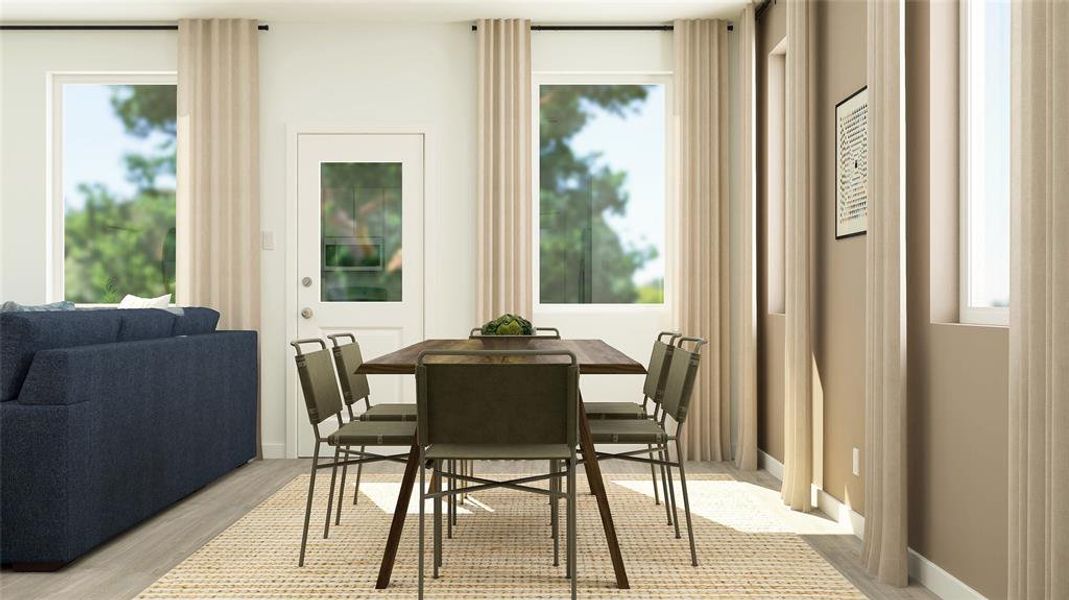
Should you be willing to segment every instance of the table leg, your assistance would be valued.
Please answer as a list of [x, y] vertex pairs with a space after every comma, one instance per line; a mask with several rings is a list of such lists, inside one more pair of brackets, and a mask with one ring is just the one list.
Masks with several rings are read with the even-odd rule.
[[419, 449], [418, 445], [412, 445], [407, 460], [389, 534], [382, 558], [376, 589], [386, 589], [390, 582], [393, 568], [415, 480], [418, 473], [419, 461]]
[[609, 551], [616, 577], [617, 585], [620, 589], [629, 589], [629, 583], [613, 521], [601, 472], [599, 467], [585, 408], [580, 400], [579, 407], [579, 423], [580, 445], [589, 486], [596, 499]]

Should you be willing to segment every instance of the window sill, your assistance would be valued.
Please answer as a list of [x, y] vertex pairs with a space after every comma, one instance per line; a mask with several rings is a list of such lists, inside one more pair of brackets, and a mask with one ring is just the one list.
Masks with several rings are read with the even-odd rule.
[[1009, 324], [969, 323], [971, 322], [944, 322], [932, 321], [929, 325], [944, 327], [956, 328], [979, 329], [1002, 330], [1008, 330]]

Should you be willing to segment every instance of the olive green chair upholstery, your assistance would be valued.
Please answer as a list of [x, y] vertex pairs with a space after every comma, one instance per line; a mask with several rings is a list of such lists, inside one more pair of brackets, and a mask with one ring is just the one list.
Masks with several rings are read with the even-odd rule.
[[[416, 408], [414, 404], [402, 403], [386, 403], [372, 404], [370, 400], [370, 390], [367, 375], [356, 372], [362, 364], [363, 360], [359, 344], [352, 333], [340, 333], [326, 336], [332, 341], [334, 358], [339, 376], [344, 400], [351, 420], [388, 421], [416, 421]], [[354, 412], [354, 407], [362, 399], [365, 409], [359, 413]], [[348, 338], [349, 343], [340, 343], [340, 341]]]
[[[648, 449], [613, 453], [597, 451], [598, 459], [619, 459], [664, 466], [666, 490], [666, 504], [669, 508], [671, 524], [675, 525], [675, 536], [680, 539], [680, 534], [674, 488], [671, 479], [672, 467], [678, 468], [680, 476], [691, 556], [693, 566], [698, 566], [684, 466], [678, 433], [682, 430], [686, 420], [700, 359], [700, 348], [707, 342], [701, 338], [681, 337], [677, 341], [666, 369], [664, 386], [660, 404], [655, 406], [655, 418], [630, 420], [614, 419], [590, 421], [591, 435], [596, 446], [646, 444]], [[672, 460], [668, 445], [673, 441], [677, 455]], [[683, 346], [687, 343], [692, 343], [689, 350]]]
[[[571, 580], [571, 596], [576, 597], [575, 477], [577, 461], [576, 450], [578, 439], [578, 361], [573, 353], [561, 350], [462, 351], [427, 351], [420, 354], [416, 366], [418, 442], [420, 452], [419, 597], [423, 598], [424, 578], [424, 499], [434, 500], [433, 554], [434, 577], [438, 577], [441, 563], [441, 498], [487, 489], [502, 488], [539, 494], [551, 498], [551, 535], [554, 546], [554, 565], [558, 564], [559, 545], [557, 500], [566, 498], [567, 541], [566, 554], [567, 573]], [[464, 473], [440, 472], [439, 483], [428, 494], [423, 486], [425, 466], [473, 460], [529, 460], [550, 462], [550, 472], [503, 481], [489, 480]], [[463, 486], [441, 491], [440, 481], [448, 479], [459, 481]], [[554, 357], [538, 364], [517, 358]], [[548, 489], [529, 485], [544, 480], [550, 481]], [[567, 480], [567, 493], [559, 490], [562, 476]], [[466, 357], [466, 361], [458, 362], [456, 356]], [[558, 467], [562, 462], [565, 466], [563, 474]]]
[[[361, 350], [354, 334], [346, 332], [326, 336], [331, 340], [334, 359], [349, 420], [378, 421], [394, 422], [399, 421], [416, 421], [416, 408], [414, 404], [406, 403], [388, 403], [372, 404], [370, 400], [370, 387], [366, 374], [356, 372], [363, 363]], [[341, 511], [341, 499], [344, 495], [348, 467], [343, 466], [339, 491], [339, 509], [336, 515], [336, 523], [340, 523]], [[353, 505], [358, 504], [360, 483], [362, 475], [362, 465], [358, 465], [353, 498]], [[362, 400], [364, 410], [358, 413], [353, 408]], [[347, 456], [351, 453], [351, 448], [345, 447], [341, 452]], [[363, 452], [366, 448], [361, 447], [359, 451]], [[341, 340], [349, 340], [345, 344]]]
[[672, 332], [660, 332], [653, 345], [643, 385], [643, 397], [641, 403], [629, 401], [587, 402], [585, 406], [588, 419], [647, 419], [650, 414], [650, 404], [656, 405], [660, 403], [667, 371], [664, 367], [669, 363], [673, 349], [673, 342], [683, 334]]
[[[589, 420], [615, 419], [636, 420], [644, 420], [656, 417], [661, 400], [668, 371], [667, 366], [670, 362], [675, 342], [682, 334], [675, 332], [665, 331], [659, 333], [653, 344], [643, 387], [643, 396], [641, 404], [629, 401], [587, 402], [584, 405]], [[651, 478], [653, 485], [655, 505], [661, 504], [656, 471], [658, 467], [651, 463]], [[665, 468], [661, 466], [661, 483], [666, 499], [668, 493]], [[666, 502], [666, 515], [669, 525], [673, 524], [670, 508]]]
[[[313, 455], [299, 559], [299, 567], [304, 564], [312, 503], [317, 471], [329, 467], [332, 472], [323, 538], [328, 538], [338, 466], [359, 465], [385, 460], [405, 461], [406, 454], [385, 455], [364, 452], [367, 446], [411, 446], [415, 441], [416, 421], [342, 421], [343, 401], [340, 393], [331, 352], [321, 338], [291, 341], [296, 351], [295, 361], [310, 424], [314, 431], [316, 440]], [[334, 448], [333, 460], [321, 463], [320, 452], [323, 443]], [[321, 424], [334, 420], [338, 429], [325, 435], [321, 430]], [[311, 352], [303, 352], [302, 345], [318, 344], [319, 349]], [[347, 449], [352, 446], [361, 446], [361, 452], [352, 452]], [[342, 504], [339, 496], [338, 509], [339, 516]], [[341, 454], [342, 448], [346, 449], [344, 459]]]

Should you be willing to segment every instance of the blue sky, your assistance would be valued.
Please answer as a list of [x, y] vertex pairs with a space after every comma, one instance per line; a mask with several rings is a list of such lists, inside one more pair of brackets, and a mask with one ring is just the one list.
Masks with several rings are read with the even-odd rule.
[[576, 154], [582, 156], [596, 152], [602, 154], [596, 164], [609, 166], [613, 170], [627, 172], [625, 188], [630, 198], [625, 215], [610, 216], [607, 220], [624, 241], [625, 246], [655, 246], [659, 253], [658, 258], [649, 262], [635, 274], [634, 281], [640, 284], [664, 277], [665, 199], [665, 146], [666, 110], [664, 85], [649, 85], [647, 98], [637, 108], [620, 117], [591, 105], [585, 106], [593, 114], [585, 127], [576, 134], [570, 145]]
[[[95, 84], [65, 84], [63, 90], [63, 191], [67, 210], [78, 210], [84, 206], [85, 199], [77, 190], [80, 183], [102, 183], [120, 197], [129, 198], [137, 189], [124, 178], [126, 173], [123, 156], [128, 153], [152, 153], [164, 137], [158, 134], [142, 139], [126, 134], [121, 121], [115, 114], [110, 103], [111, 86]], [[173, 188], [175, 178], [168, 176], [157, 181], [160, 186]]]

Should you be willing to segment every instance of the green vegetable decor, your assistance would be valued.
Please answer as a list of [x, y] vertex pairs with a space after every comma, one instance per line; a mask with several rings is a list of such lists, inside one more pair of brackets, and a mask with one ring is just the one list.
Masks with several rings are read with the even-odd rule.
[[531, 322], [518, 315], [509, 314], [505, 314], [497, 318], [488, 322], [481, 327], [481, 333], [484, 335], [534, 335], [534, 329]]

